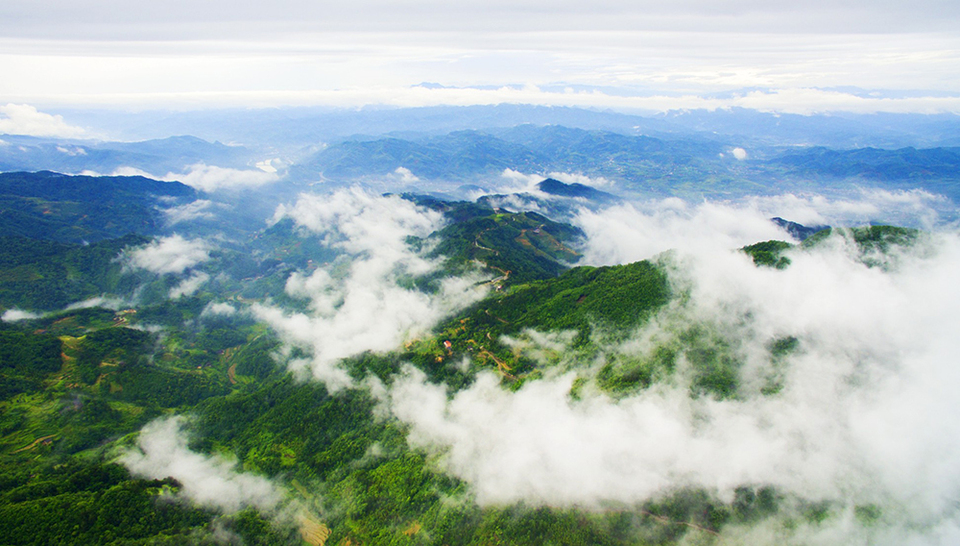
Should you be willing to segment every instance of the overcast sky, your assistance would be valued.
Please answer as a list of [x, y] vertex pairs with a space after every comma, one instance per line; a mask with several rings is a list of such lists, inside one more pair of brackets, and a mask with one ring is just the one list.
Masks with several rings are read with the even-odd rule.
[[[438, 1], [359, 0], [350, 3], [283, 0], [277, 2], [172, 0], [164, 2], [116, 1], [6, 0], [0, 4], [0, 103], [26, 103], [38, 106], [91, 105], [202, 107], [322, 104], [341, 106], [372, 104], [415, 105], [520, 102], [654, 110], [735, 105], [800, 112], [822, 110], [960, 111], [960, 3], [954, 0], [840, 1], [685, 0], [665, 2], [627, 0], [575, 1], [496, 0]], [[412, 87], [421, 82], [438, 82], [449, 89]], [[874, 94], [849, 90], [854, 86]]]

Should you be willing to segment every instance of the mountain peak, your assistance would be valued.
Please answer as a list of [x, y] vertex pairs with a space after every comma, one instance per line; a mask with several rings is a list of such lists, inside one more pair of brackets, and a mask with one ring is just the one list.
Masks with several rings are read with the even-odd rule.
[[603, 202], [617, 200], [616, 196], [612, 194], [598, 190], [594, 188], [583, 184], [577, 183], [568, 184], [552, 178], [548, 178], [537, 184], [537, 188], [541, 191], [548, 194], [562, 197], [583, 198], [590, 200]]

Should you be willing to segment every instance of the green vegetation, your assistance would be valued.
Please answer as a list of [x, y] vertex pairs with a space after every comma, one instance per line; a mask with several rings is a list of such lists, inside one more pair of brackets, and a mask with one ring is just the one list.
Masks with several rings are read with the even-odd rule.
[[114, 293], [135, 288], [134, 278], [122, 276], [122, 265], [117, 259], [123, 249], [147, 243], [148, 239], [133, 234], [121, 238], [102, 241], [88, 245], [77, 245], [9, 236], [0, 238], [0, 306], [37, 310], [55, 310], [71, 303], [106, 293]]
[[[868, 266], [890, 267], [896, 263], [896, 253], [916, 248], [918, 243], [923, 239], [923, 232], [915, 229], [884, 225], [848, 228], [827, 228], [816, 232], [804, 240], [799, 247], [802, 250], [814, 249], [837, 237], [847, 240], [853, 245], [860, 260]], [[751, 257], [756, 265], [784, 269], [790, 265], [790, 259], [783, 255], [784, 251], [795, 248], [795, 245], [782, 241], [772, 240], [749, 245], [739, 249]]]
[[919, 243], [923, 241], [923, 231], [895, 226], [880, 225], [866, 227], [825, 229], [813, 235], [804, 241], [802, 247], [806, 249], [816, 248], [832, 238], [838, 237], [848, 241], [856, 251], [857, 255], [861, 262], [870, 267], [880, 267], [886, 269], [896, 268], [899, 260], [899, 254], [906, 252], [923, 252], [924, 248]]
[[580, 231], [570, 226], [554, 222], [536, 212], [494, 214], [475, 217], [449, 225], [435, 235], [439, 242], [432, 254], [446, 257], [449, 271], [462, 270], [469, 262], [480, 262], [485, 268], [499, 274], [500, 284], [526, 282], [554, 277], [579, 259], [579, 254], [568, 245], [583, 235]]
[[854, 242], [862, 253], [880, 252], [884, 253], [890, 251], [892, 247], [908, 247], [916, 243], [922, 232], [915, 229], [884, 225], [871, 226], [855, 228], [830, 228], [819, 231], [804, 241], [803, 246], [807, 248], [813, 248], [831, 237], [838, 236], [848, 238]]
[[[210, 535], [218, 514], [165, 500], [181, 488], [174, 480], [146, 480], [135, 478], [113, 460], [126, 435], [165, 413], [163, 408], [192, 408], [204, 400], [221, 399], [244, 384], [231, 388], [228, 371], [233, 364], [231, 354], [222, 354], [200, 369], [193, 368], [187, 351], [170, 353], [155, 335], [139, 330], [109, 325], [89, 330], [79, 337], [12, 328], [0, 332], [0, 482], [0, 544], [104, 544], [191, 543]], [[228, 517], [233, 531], [252, 543], [275, 544], [277, 537], [287, 537], [253, 512]], [[255, 362], [265, 360], [273, 346], [261, 344], [247, 347], [243, 359]], [[80, 317], [61, 315], [55, 322], [71, 319], [77, 330], [89, 325], [90, 310], [79, 310]]]
[[141, 177], [107, 177], [73, 176], [44, 171], [33, 173], [22, 172], [0, 173], [0, 231], [6, 235], [71, 243], [92, 242], [137, 233], [147, 235], [158, 233], [164, 222], [163, 215], [157, 208], [158, 197], [187, 201], [194, 200], [198, 194], [192, 188], [176, 182], [162, 182]]
[[[179, 279], [125, 273], [116, 258], [122, 249], [148, 241], [134, 234], [84, 246], [16, 237], [5, 237], [0, 254], [0, 309], [54, 310], [91, 295], [136, 295], [127, 309], [71, 309], [0, 326], [0, 544], [210, 544], [223, 535], [248, 544], [303, 544], [308, 527], [329, 544], [543, 544], [626, 545], [710, 543], [724, 526], [757, 523], [773, 515], [784, 501], [778, 492], [760, 483], [740, 488], [731, 503], [698, 489], [670, 491], [642, 504], [591, 510], [517, 504], [479, 506], [468, 485], [445, 472], [439, 457], [409, 447], [407, 427], [383, 411], [383, 402], [363, 387], [330, 392], [320, 383], [299, 381], [286, 371], [283, 361], [308, 355], [290, 347], [245, 309], [262, 300], [302, 310], [307, 304], [282, 292], [291, 271], [309, 271], [338, 257], [320, 238], [299, 232], [291, 221], [281, 221], [245, 241], [213, 253], [205, 267], [212, 279], [194, 294], [170, 300], [169, 291]], [[568, 367], [578, 374], [569, 396], [575, 399], [594, 387], [614, 398], [630, 395], [664, 381], [681, 381], [697, 397], [734, 398], [745, 396], [740, 380], [741, 356], [720, 325], [669, 320], [690, 296], [668, 282], [669, 259], [608, 267], [574, 267], [579, 230], [535, 213], [496, 212], [485, 206], [404, 196], [445, 213], [451, 224], [428, 239], [408, 242], [446, 258], [443, 274], [482, 267], [494, 278], [487, 298], [441, 322], [434, 330], [387, 354], [362, 353], [341, 363], [356, 380], [375, 377], [388, 387], [407, 364], [454, 391], [468, 387], [482, 369], [499, 373], [504, 388], [516, 389], [547, 374], [549, 367]], [[235, 458], [240, 471], [268, 477], [285, 496], [278, 512], [249, 508], [226, 514], [177, 500], [185, 488], [174, 479], [152, 480], [132, 476], [117, 460], [146, 423], [169, 415], [186, 415], [192, 451]], [[917, 232], [879, 226], [846, 232], [868, 256], [913, 244]], [[756, 390], [774, 397], [782, 387], [779, 363], [803, 347], [796, 337], [772, 339], [767, 350], [772, 372]], [[786, 268], [788, 243], [771, 241], [742, 248], [758, 266]], [[665, 322], [645, 350], [623, 351], [617, 347], [659, 315]], [[840, 509], [829, 505], [802, 506], [809, 521], [821, 521]], [[855, 517], [869, 522], [883, 516], [875, 506], [856, 507]], [[432, 290], [438, 275], [410, 280], [410, 287]], [[800, 248], [808, 249], [829, 235], [816, 235]], [[208, 311], [214, 302], [231, 304], [221, 313]]]
[[670, 298], [670, 290], [665, 273], [653, 263], [644, 261], [622, 266], [600, 267], [578, 267], [565, 272], [557, 278], [517, 286], [501, 294], [496, 294], [478, 304], [464, 316], [454, 319], [448, 327], [457, 328], [456, 324], [468, 320], [470, 332], [477, 337], [496, 338], [502, 335], [516, 333], [525, 328], [535, 328], [547, 325], [553, 330], [577, 330], [579, 343], [587, 343], [591, 332], [591, 324], [596, 323], [608, 327], [626, 328], [635, 325], [665, 303]]
[[743, 247], [741, 250], [750, 256], [756, 265], [771, 267], [778, 269], [783, 269], [789, 266], [791, 262], [789, 258], [782, 256], [782, 252], [795, 246], [791, 244], [783, 241], [770, 240]]
[[43, 469], [24, 484], [4, 490], [0, 497], [0, 542], [12, 545], [73, 544], [144, 544], [147, 537], [154, 537], [158, 540], [173, 539], [185, 541], [194, 528], [200, 527], [212, 519], [211, 515], [199, 510], [167, 502], [158, 502], [163, 491], [175, 491], [178, 486], [173, 480], [153, 481], [131, 479], [122, 468], [112, 464], [99, 463], [94, 466]]
[[0, 401], [21, 393], [34, 393], [43, 389], [42, 379], [48, 374], [59, 369], [61, 365], [61, 341], [53, 335], [45, 334], [37, 335], [12, 331], [0, 331]]

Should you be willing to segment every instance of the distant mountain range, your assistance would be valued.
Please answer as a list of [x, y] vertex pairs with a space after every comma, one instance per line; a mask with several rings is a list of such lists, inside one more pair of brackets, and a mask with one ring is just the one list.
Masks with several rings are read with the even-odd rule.
[[407, 140], [392, 137], [370, 140], [352, 140], [334, 144], [290, 168], [290, 178], [304, 180], [320, 176], [327, 182], [382, 179], [405, 169], [418, 179], [413, 184], [433, 181], [438, 192], [454, 183], [495, 184], [506, 169], [526, 173], [573, 173], [609, 180], [617, 193], [633, 196], [666, 196], [727, 198], [750, 194], [849, 187], [851, 181], [859, 185], [899, 189], [919, 187], [957, 200], [960, 196], [954, 183], [960, 175], [959, 148], [893, 149], [866, 148], [851, 150], [835, 150], [821, 147], [768, 149], [765, 157], [754, 158], [751, 151], [712, 140], [673, 140], [553, 126], [541, 127], [525, 125], [495, 132], [460, 131], [441, 136]]
[[227, 146], [218, 142], [211, 143], [193, 136], [179, 136], [136, 142], [106, 142], [2, 135], [0, 149], [0, 171], [27, 171], [50, 170], [64, 173], [81, 174], [84, 170], [108, 175], [123, 167], [141, 170], [156, 176], [185, 172], [190, 165], [203, 164], [234, 168], [247, 168], [253, 156], [250, 151], [240, 146]]
[[227, 179], [276, 171], [277, 182], [260, 191], [293, 195], [305, 189], [362, 183], [389, 192], [420, 191], [462, 199], [481, 191], [500, 194], [510, 182], [501, 176], [506, 172], [558, 178], [564, 173], [604, 179], [605, 190], [616, 196], [635, 198], [677, 196], [691, 199], [714, 198], [719, 199], [793, 191], [845, 191], [853, 185], [891, 189], [922, 189], [960, 201], [960, 187], [956, 185], [960, 170], [960, 116], [950, 115], [777, 115], [745, 110], [675, 112], [647, 117], [576, 109], [501, 105], [488, 107], [387, 109], [353, 112], [307, 109], [269, 111], [144, 114], [116, 117], [113, 125], [142, 120], [145, 130], [196, 129], [198, 136], [179, 136], [133, 142], [114, 142], [0, 135], [0, 172], [51, 170], [66, 173], [113, 173], [125, 167], [162, 177], [181, 172], [184, 181], [196, 168], [218, 168], [214, 175]]
[[839, 178], [860, 177], [868, 179], [888, 181], [905, 180], [960, 180], [960, 147], [923, 149], [907, 148], [888, 150], [873, 148], [865, 148], [853, 150], [832, 150], [821, 146], [796, 152], [790, 152], [766, 163], [784, 166], [800, 174], [812, 174], [830, 176]]
[[953, 114], [861, 114], [841, 113], [806, 115], [770, 113], [740, 108], [709, 110], [681, 110], [652, 115], [628, 114], [579, 108], [501, 104], [487, 106], [341, 109], [317, 107], [209, 110], [189, 112], [152, 111], [134, 112], [99, 110], [64, 110], [56, 112], [72, 123], [97, 129], [115, 139], [129, 141], [157, 139], [173, 135], [194, 135], [205, 140], [244, 144], [252, 148], [294, 151], [321, 144], [354, 139], [358, 134], [370, 137], [393, 136], [404, 138], [442, 135], [459, 130], [491, 131], [527, 124], [541, 127], [551, 125], [670, 139], [689, 138], [736, 142], [740, 146], [758, 147], [795, 146], [822, 146], [845, 149], [869, 146], [883, 148], [960, 146], [960, 116]]

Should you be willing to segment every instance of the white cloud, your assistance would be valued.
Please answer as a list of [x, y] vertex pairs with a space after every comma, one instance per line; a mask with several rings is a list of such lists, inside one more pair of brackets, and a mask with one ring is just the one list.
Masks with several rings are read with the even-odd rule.
[[[111, 174], [111, 176], [141, 176], [157, 180], [161, 178], [135, 167], [121, 166], [114, 170]], [[98, 173], [93, 171], [86, 171], [81, 174], [88, 174], [92, 176], [102, 176]]]
[[[124, 301], [118, 298], [106, 295], [93, 297], [80, 301], [69, 304], [63, 309], [67, 311], [97, 307], [101, 307], [114, 310], [118, 310], [125, 305]], [[12, 322], [42, 318], [50, 313], [40, 313], [14, 308], [4, 311], [0, 317], [0, 321], [7, 322]]]
[[97, 307], [102, 307], [115, 310], [117, 310], [125, 304], [121, 299], [108, 296], [98, 296], [67, 305], [66, 310], [83, 309]]
[[934, 229], [941, 225], [941, 212], [950, 212], [951, 204], [944, 197], [920, 190], [896, 191], [862, 189], [853, 195], [832, 198], [814, 194], [787, 194], [753, 197], [731, 202], [704, 202], [694, 206], [678, 198], [622, 204], [599, 211], [582, 210], [573, 221], [588, 235], [583, 263], [602, 265], [635, 261], [650, 258], [665, 250], [674, 249], [685, 251], [715, 249], [731, 249], [771, 239], [789, 240], [790, 236], [767, 219], [779, 217], [806, 225], [855, 226], [878, 222]]
[[942, 213], [949, 217], [953, 206], [945, 197], [918, 189], [892, 191], [862, 187], [854, 195], [831, 198], [815, 194], [787, 194], [748, 198], [748, 206], [771, 216], [778, 216], [807, 225], [858, 225], [881, 222], [897, 225], [917, 226], [928, 230], [940, 227]]
[[568, 353], [570, 346], [577, 334], [574, 330], [555, 332], [542, 332], [532, 329], [526, 329], [518, 336], [502, 336], [500, 342], [509, 347], [517, 354], [521, 354], [538, 362], [546, 363], [563, 359]]
[[169, 173], [162, 179], [169, 181], [179, 181], [196, 189], [207, 192], [212, 192], [224, 189], [238, 189], [258, 187], [278, 181], [280, 177], [274, 172], [266, 172], [260, 169], [256, 170], [243, 170], [213, 166], [198, 163], [190, 166], [188, 171], [181, 174]]
[[57, 146], [56, 149], [60, 152], [70, 156], [83, 156], [87, 155], [86, 150], [80, 147], [74, 147], [70, 148], [62, 146]]
[[45, 315], [42, 313], [37, 313], [14, 308], [4, 311], [0, 319], [4, 322], [15, 322], [25, 320], [30, 320], [40, 318]]
[[[593, 187], [599, 187], [612, 186], [613, 182], [603, 177], [592, 178], [582, 174], [561, 172], [537, 173], [527, 174], [507, 167], [500, 174], [500, 179], [504, 182], [492, 190], [484, 192], [476, 192], [470, 196], [475, 199], [483, 195], [493, 193], [500, 194], [527, 193], [545, 199], [550, 199], [554, 197], [538, 190], [538, 184], [549, 177], [567, 184], [573, 184], [577, 183]], [[507, 199], [517, 200], [508, 196]]]
[[[608, 93], [598, 90], [568, 93], [546, 90], [535, 86], [517, 87], [505, 86], [497, 89], [459, 88], [433, 89], [400, 87], [389, 89], [384, 88], [319, 91], [308, 94], [289, 93], [271, 98], [263, 97], [267, 102], [262, 104], [325, 104], [346, 107], [374, 104], [407, 107], [446, 105], [466, 106], [471, 105], [521, 104], [593, 108], [607, 108], [626, 111], [713, 110], [738, 107], [770, 112], [793, 113], [807, 115], [815, 113], [844, 111], [862, 113], [888, 112], [893, 113], [960, 113], [960, 96], [940, 96], [933, 94], [925, 96], [894, 98], [866, 97], [849, 93], [808, 87], [800, 88], [787, 87], [753, 91], [743, 94], [720, 98], [699, 94], [703, 84], [691, 84], [689, 89], [634, 94], [625, 89], [623, 93]], [[244, 101], [239, 93], [235, 98], [240, 104]], [[258, 101], [260, 97], [250, 96], [247, 100]], [[747, 81], [736, 85], [750, 85]]]
[[766, 217], [747, 207], [728, 206], [707, 202], [692, 207], [680, 199], [671, 198], [660, 201], [653, 201], [636, 205], [625, 204], [598, 211], [582, 210], [575, 221], [588, 236], [588, 245], [584, 252], [584, 263], [602, 265], [631, 262], [651, 258], [665, 250], [719, 249], [723, 251], [770, 239], [782, 239], [789, 237]]
[[426, 258], [407, 245], [408, 236], [425, 237], [443, 225], [441, 213], [421, 208], [396, 196], [382, 197], [353, 188], [326, 195], [302, 194], [294, 205], [279, 207], [273, 220], [289, 217], [324, 240], [326, 244], [346, 253], [328, 268], [319, 268], [309, 274], [294, 273], [287, 281], [286, 290], [291, 296], [309, 299], [309, 313], [288, 313], [277, 307], [256, 304], [252, 309], [256, 316], [272, 325], [287, 342], [311, 350], [312, 358], [291, 363], [295, 368], [304, 370], [334, 389], [352, 385], [351, 379], [337, 364], [340, 359], [367, 351], [387, 351], [425, 332], [442, 317], [482, 296], [483, 291], [474, 286], [476, 279], [445, 279], [438, 292], [427, 294], [409, 285], [410, 279], [436, 270], [440, 260]]
[[[390, 104], [395, 105], [527, 103], [612, 108], [664, 109], [733, 106], [808, 112], [828, 110], [887, 111], [958, 111], [957, 93], [960, 76], [953, 70], [960, 56], [959, 13], [951, 1], [927, 0], [918, 4], [833, 2], [801, 4], [782, 2], [607, 2], [575, 5], [566, 1], [547, 10], [535, 2], [397, 4], [379, 1], [314, 9], [290, 2], [265, 14], [251, 2], [232, 6], [226, 21], [221, 10], [193, 7], [159, 12], [142, 6], [84, 5], [83, 11], [57, 2], [48, 10], [26, 2], [5, 2], [0, 23], [5, 29], [0, 58], [3, 95], [48, 103], [196, 107]], [[929, 89], [925, 96], [892, 98], [825, 90], [844, 86], [886, 90]], [[740, 89], [768, 89], [721, 100], [710, 98], [714, 92]], [[441, 82], [445, 87], [433, 89], [411, 86], [424, 81]], [[190, 21], [175, 15], [190, 12]]]
[[211, 210], [215, 204], [208, 200], [199, 199], [179, 206], [162, 209], [162, 211], [167, 217], [167, 221], [169, 225], [174, 225], [181, 222], [202, 219], [211, 219], [215, 218], [215, 214]]
[[421, 180], [408, 169], [404, 167], [399, 167], [395, 170], [395, 174], [399, 176], [402, 183], [407, 184], [412, 184]]
[[735, 158], [735, 159], [740, 160], [745, 160], [748, 156], [747, 152], [743, 148], [737, 147], [731, 150], [731, 152]]
[[177, 299], [183, 296], [188, 296], [193, 294], [205, 283], [210, 279], [210, 275], [201, 271], [194, 271], [190, 276], [183, 280], [175, 287], [171, 288], [168, 295], [172, 299]]
[[[449, 397], [444, 386], [428, 384], [420, 371], [411, 370], [390, 389], [389, 402], [394, 414], [411, 426], [410, 443], [439, 454], [441, 467], [470, 484], [482, 504], [523, 503], [587, 507], [629, 506], [687, 487], [699, 487], [728, 502], [737, 487], [771, 485], [789, 498], [830, 502], [840, 513], [869, 503], [880, 507], [883, 518], [869, 526], [838, 518], [791, 528], [778, 521], [775, 534], [763, 522], [747, 529], [731, 526], [727, 538], [737, 543], [780, 544], [785, 541], [850, 543], [868, 536], [867, 544], [936, 543], [937, 537], [956, 536], [960, 525], [960, 417], [960, 404], [952, 388], [960, 379], [955, 355], [960, 354], [960, 289], [955, 280], [960, 272], [960, 239], [956, 234], [938, 235], [927, 252], [903, 255], [895, 271], [865, 267], [842, 239], [814, 250], [790, 253], [792, 264], [785, 270], [755, 267], [747, 256], [731, 250], [736, 234], [708, 237], [719, 249], [687, 242], [675, 256], [671, 282], [691, 295], [671, 305], [622, 344], [603, 348], [606, 353], [646, 359], [658, 341], [670, 340], [693, 325], [716, 333], [740, 365], [739, 396], [723, 400], [690, 394], [690, 363], [681, 355], [674, 375], [642, 392], [614, 400], [585, 389], [579, 401], [570, 398], [573, 374], [527, 382], [515, 393], [502, 388], [495, 374], [481, 374], [472, 386]], [[799, 347], [776, 364], [769, 355], [771, 341], [795, 335]], [[664, 226], [668, 243], [679, 233], [698, 239], [697, 217], [691, 229]], [[783, 388], [775, 395], [760, 394], [763, 382], [779, 373]], [[557, 340], [545, 337], [539, 345], [557, 351]], [[581, 374], [594, 364], [579, 362]]]
[[237, 314], [237, 309], [231, 304], [223, 302], [209, 302], [201, 313], [201, 316], [231, 316]]
[[[5, 106], [0, 106], [0, 134], [8, 134], [49, 137], [80, 138], [87, 136], [84, 129], [67, 124], [61, 116], [47, 114], [39, 111], [33, 106], [26, 104], [15, 104], [9, 103]], [[71, 150], [63, 149], [62, 151], [74, 155], [84, 151], [80, 148], [75, 148]]]
[[378, 196], [357, 188], [324, 195], [314, 194], [301, 194], [294, 206], [280, 205], [274, 215], [274, 222], [286, 217], [324, 238], [329, 243], [351, 253], [368, 253], [372, 257], [389, 256], [391, 263], [398, 260], [407, 260], [414, 269], [426, 272], [430, 264], [410, 254], [405, 241], [408, 236], [425, 237], [443, 225], [443, 217], [441, 213], [419, 207], [397, 196]]
[[543, 181], [546, 177], [540, 174], [526, 174], [506, 167], [499, 177], [508, 182], [506, 186], [498, 189], [497, 191], [516, 193], [539, 193], [536, 187], [537, 184]]
[[130, 266], [147, 270], [159, 274], [179, 274], [192, 267], [210, 259], [210, 246], [201, 239], [188, 240], [179, 235], [159, 238], [146, 245], [124, 252]]
[[[258, 167], [257, 171], [219, 167], [198, 163], [186, 167], [186, 171], [181, 173], [170, 172], [162, 176], [155, 175], [134, 167], [124, 166], [115, 169], [110, 175], [115, 176], [140, 176], [170, 182], [176, 181], [208, 193], [220, 190], [232, 190], [254, 188], [277, 182], [280, 178], [275, 169], [271, 171]], [[171, 224], [190, 219], [214, 217], [207, 209], [213, 204], [208, 200], [198, 200], [191, 203], [163, 211], [168, 215]], [[86, 171], [82, 174], [97, 176], [100, 174], [92, 171]]]
[[[351, 108], [374, 105], [400, 107], [455, 106], [515, 104], [602, 109], [630, 112], [664, 112], [672, 110], [714, 110], [738, 107], [763, 111], [806, 115], [836, 112], [875, 113], [916, 113], [921, 114], [960, 113], [960, 96], [955, 96], [952, 91], [921, 93], [915, 96], [895, 97], [874, 97], [810, 87], [792, 87], [781, 85], [775, 88], [722, 98], [711, 95], [709, 91], [726, 91], [732, 87], [772, 85], [771, 81], [759, 81], [743, 78], [726, 85], [710, 85], [696, 81], [685, 84], [678, 83], [671, 89], [646, 90], [648, 86], [658, 88], [675, 81], [676, 77], [666, 74], [647, 82], [640, 91], [626, 85], [620, 93], [595, 90], [566, 93], [541, 89], [537, 87], [463, 88], [429, 89], [409, 86], [409, 82], [399, 83], [394, 87], [382, 86], [373, 87], [347, 86], [337, 89], [317, 89], [309, 91], [206, 91], [159, 92], [151, 90], [120, 92], [106, 90], [82, 95], [44, 95], [46, 101], [88, 107], [111, 107], [119, 104], [139, 108], [160, 106], [188, 110], [223, 107], [268, 108], [287, 106], [325, 106]], [[837, 85], [834, 81], [823, 81], [819, 85]], [[546, 80], [542, 86], [548, 88], [552, 83]], [[24, 96], [34, 97], [25, 91]], [[874, 82], [864, 82], [863, 87]]]
[[256, 167], [260, 170], [267, 173], [275, 173], [278, 171], [277, 166], [283, 163], [278, 159], [274, 158], [274, 159], [263, 160], [256, 163]]
[[249, 506], [264, 510], [274, 509], [281, 499], [281, 492], [265, 478], [238, 471], [235, 463], [218, 456], [209, 456], [189, 450], [187, 437], [182, 430], [183, 418], [173, 417], [151, 422], [143, 428], [137, 442], [137, 449], [132, 449], [121, 455], [120, 462], [136, 475], [156, 479], [172, 477], [181, 484], [180, 494], [203, 507], [215, 509], [230, 513]]
[[[339, 6], [314, 6], [291, 0], [278, 1], [268, 14], [257, 3], [247, 0], [234, 2], [228, 18], [218, 6], [201, 6], [191, 10], [192, 3], [176, 0], [167, 10], [152, 6], [127, 6], [104, 1], [90, 2], [82, 8], [60, 0], [33, 3], [23, 0], [12, 0], [5, 5], [3, 14], [12, 22], [4, 24], [5, 35], [47, 39], [56, 32], [69, 40], [85, 38], [107, 41], [140, 37], [144, 40], [238, 40], [246, 38], [254, 43], [308, 33], [357, 33], [363, 31], [392, 34], [422, 31], [468, 34], [478, 31], [525, 32], [535, 34], [572, 28], [613, 33], [634, 30], [700, 30], [717, 32], [766, 33], [776, 22], [786, 34], [809, 32], [865, 34], [888, 31], [911, 33], [933, 29], [952, 31], [959, 11], [951, 4], [935, 0], [923, 0], [910, 5], [889, 1], [876, 2], [868, 6], [852, 2], [828, 2], [820, 0], [801, 5], [784, 2], [759, 3], [736, 0], [721, 3], [687, 0], [668, 4], [650, 1], [603, 0], [587, 5], [564, 1], [546, 9], [536, 0], [484, 2], [469, 0], [454, 6], [434, 1], [402, 6], [382, 0]], [[109, 25], [102, 24], [105, 13], [114, 17]]]

